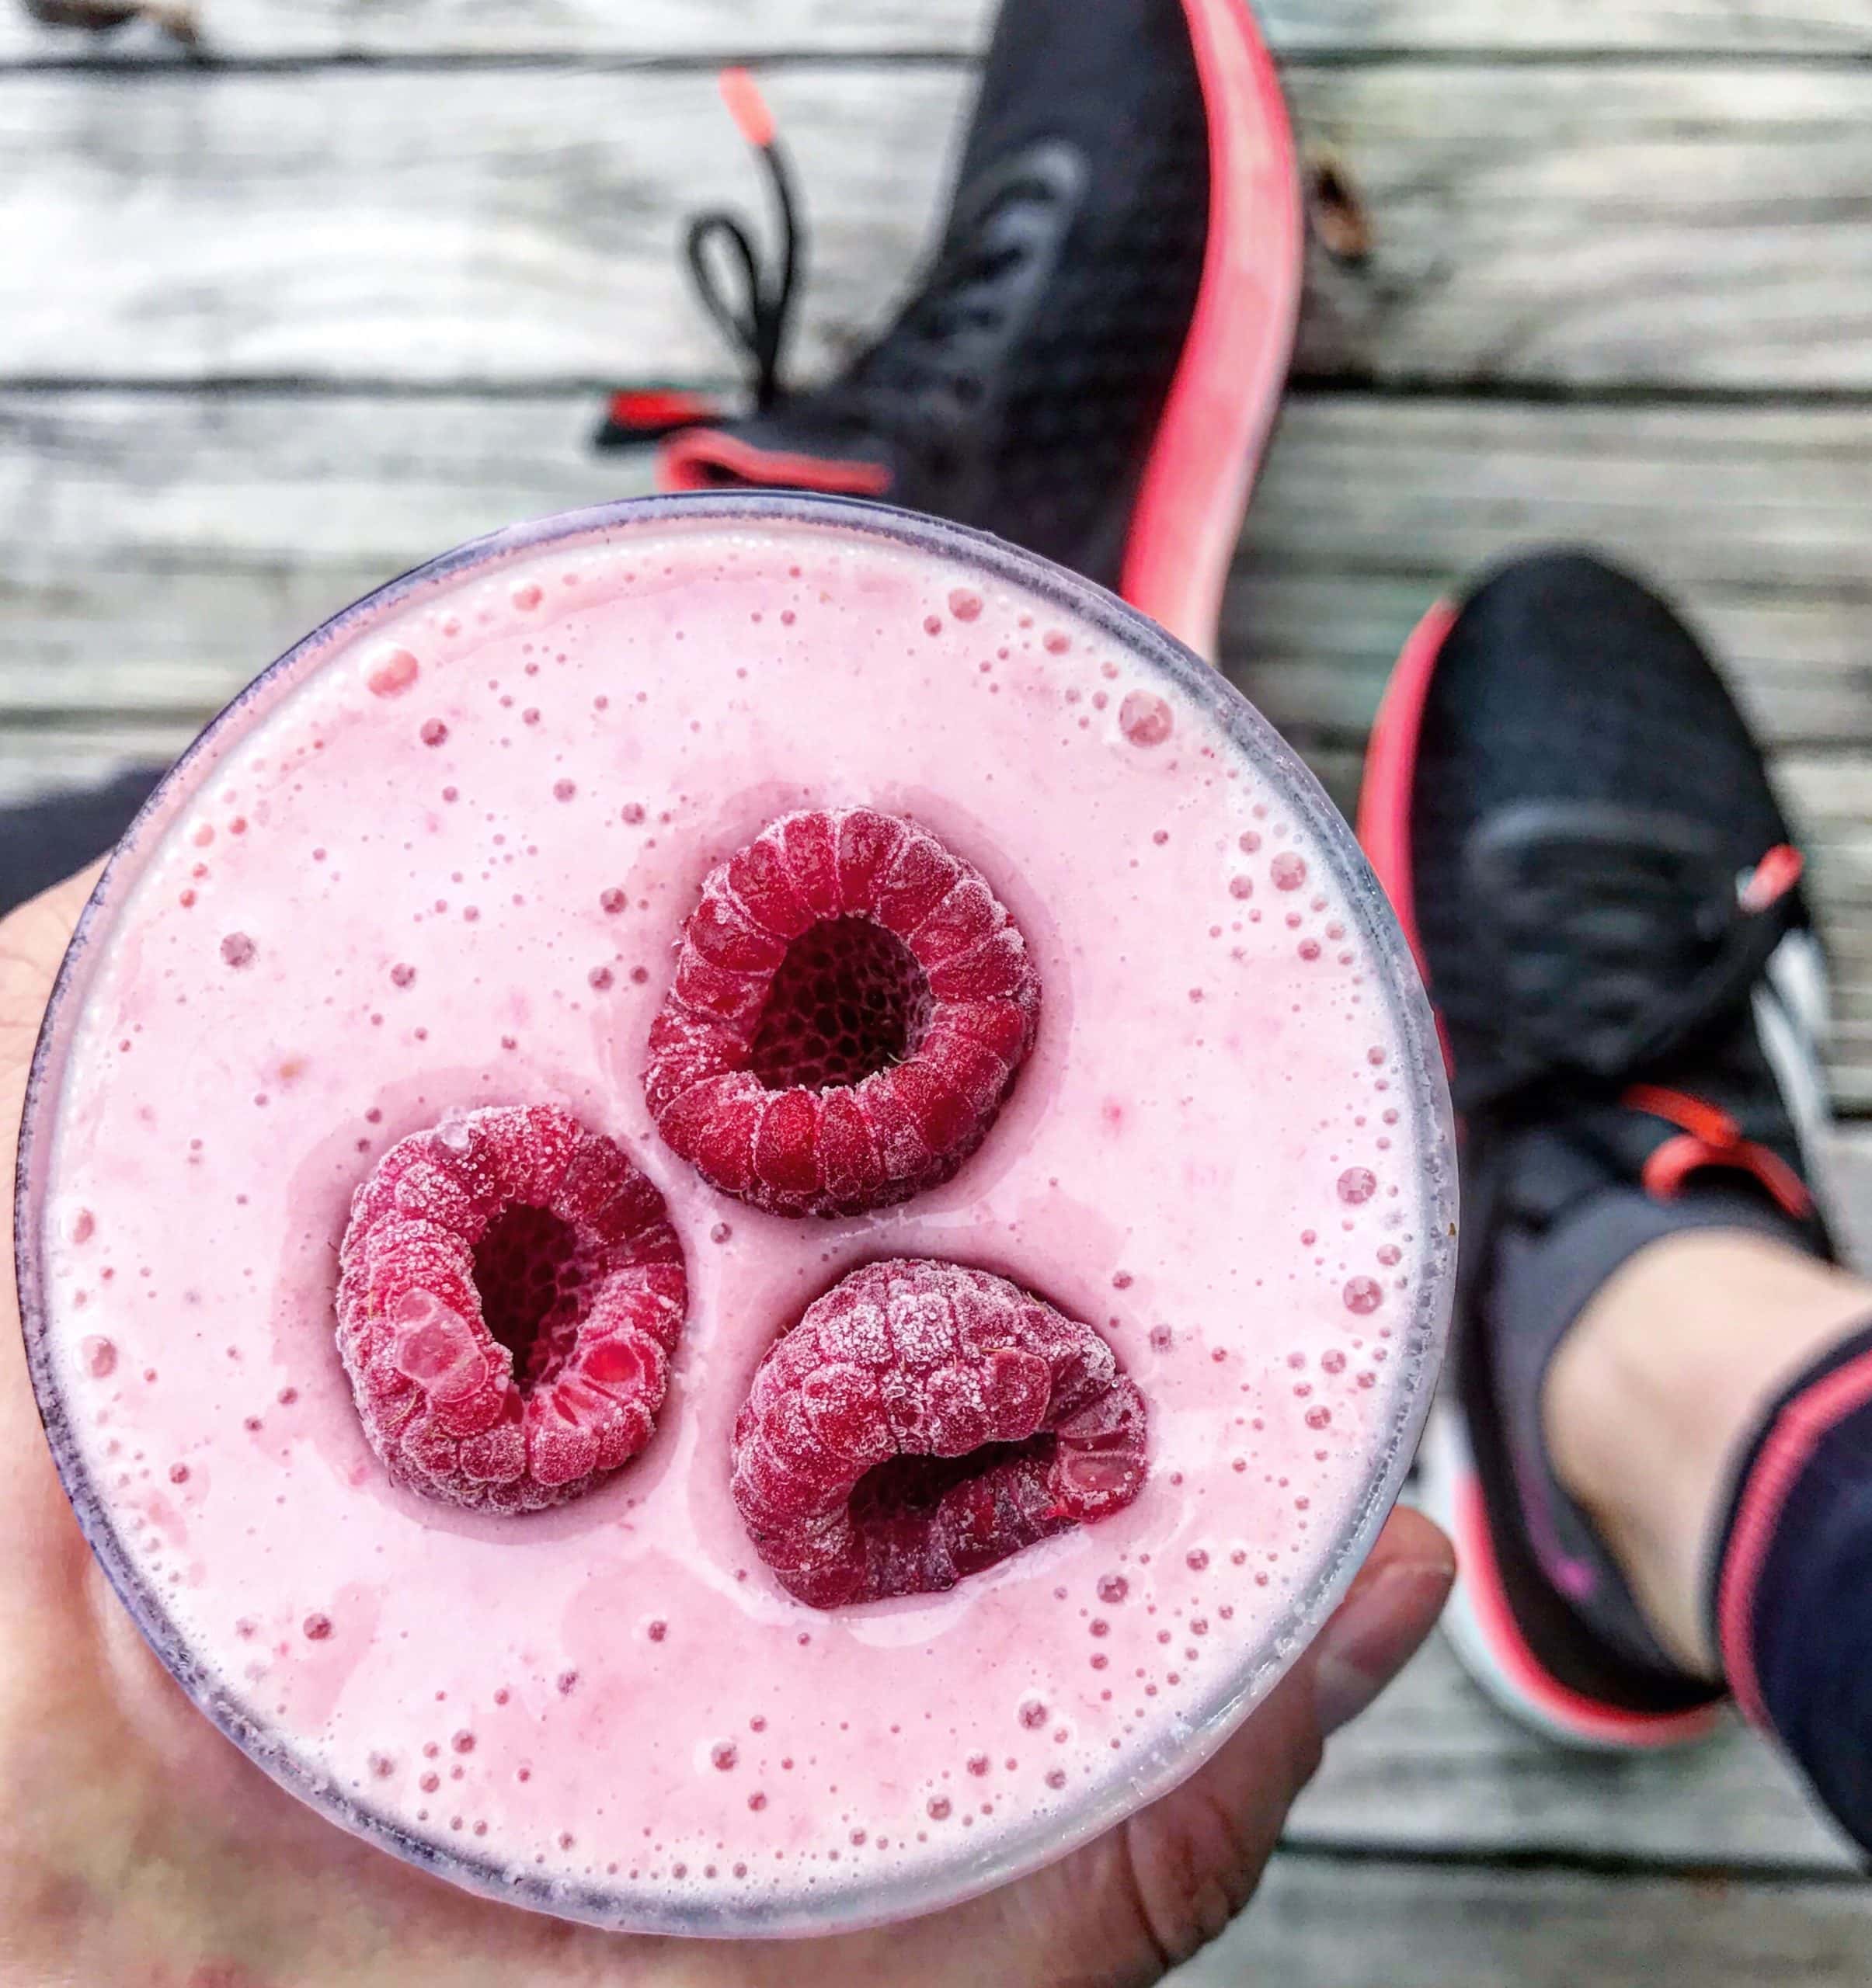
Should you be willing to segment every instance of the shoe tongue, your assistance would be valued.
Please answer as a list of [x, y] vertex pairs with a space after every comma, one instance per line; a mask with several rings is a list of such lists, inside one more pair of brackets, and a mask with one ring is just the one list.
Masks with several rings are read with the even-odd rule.
[[738, 488], [793, 489], [878, 499], [888, 495], [899, 482], [899, 467], [888, 438], [812, 419], [809, 406], [804, 403], [738, 422], [686, 429], [668, 438], [659, 454], [658, 481], [661, 489], [678, 492]]

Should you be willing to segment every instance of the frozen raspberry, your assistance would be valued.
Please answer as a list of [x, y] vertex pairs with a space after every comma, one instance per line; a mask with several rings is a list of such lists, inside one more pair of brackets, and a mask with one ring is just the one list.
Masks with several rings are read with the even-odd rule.
[[708, 877], [683, 933], [672, 992], [651, 1030], [645, 1083], [649, 1106], [664, 1139], [716, 1187], [777, 1215], [853, 1215], [899, 1202], [950, 1179], [986, 1135], [1035, 1037], [1040, 987], [1023, 935], [980, 875], [922, 828], [867, 808], [797, 813], [779, 818]]
[[336, 1338], [367, 1439], [397, 1484], [452, 1504], [507, 1512], [537, 1510], [577, 1496], [636, 1455], [649, 1439], [687, 1304], [683, 1253], [659, 1192], [618, 1146], [556, 1107], [485, 1108], [405, 1138], [388, 1152], [357, 1193], [341, 1251]]
[[892, 1260], [855, 1270], [816, 1302], [765, 1356], [734, 1427], [732, 1493], [759, 1555], [795, 1598], [818, 1608], [945, 1590], [1044, 1538], [1117, 1511], [1136, 1497], [1147, 1475], [1145, 1403], [1099, 1334], [1006, 1281], [980, 1271], [929, 1260]]

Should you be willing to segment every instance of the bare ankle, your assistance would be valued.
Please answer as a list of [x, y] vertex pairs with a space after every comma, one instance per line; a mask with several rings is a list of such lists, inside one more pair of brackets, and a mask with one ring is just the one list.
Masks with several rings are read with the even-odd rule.
[[1594, 1519], [1665, 1649], [1687, 1670], [1712, 1679], [1721, 1673], [1704, 1617], [1707, 1570], [1738, 1452], [1785, 1385], [1872, 1313], [1872, 1286], [1771, 1238], [1744, 1230], [1702, 1230], [1671, 1236], [1638, 1252], [1606, 1282], [1563, 1341], [1546, 1380], [1542, 1406], [1549, 1454], [1559, 1481]]

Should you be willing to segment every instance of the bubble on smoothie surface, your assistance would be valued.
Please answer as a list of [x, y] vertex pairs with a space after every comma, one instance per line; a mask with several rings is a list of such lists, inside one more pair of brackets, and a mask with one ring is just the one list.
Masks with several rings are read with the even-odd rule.
[[1134, 690], [1126, 696], [1120, 707], [1119, 722], [1122, 733], [1134, 746], [1147, 748], [1159, 746], [1170, 737], [1174, 723], [1170, 706], [1162, 697], [1145, 690]]
[[367, 1438], [397, 1485], [450, 1503], [504, 1513], [535, 1510], [579, 1496], [628, 1461], [649, 1441], [687, 1304], [683, 1255], [659, 1193], [619, 1147], [561, 1109], [493, 1107], [451, 1118], [391, 1147], [357, 1191], [340, 1254], [337, 1341]]
[[861, 1214], [903, 1201], [951, 1179], [986, 1136], [1035, 1038], [1040, 1002], [1039, 980], [1022, 933], [981, 874], [924, 828], [866, 807], [783, 815], [710, 874], [684, 928], [671, 991], [649, 1034], [645, 1091], [664, 1141], [714, 1187], [771, 1213], [791, 1216]]
[[920, 1260], [878, 1263], [851, 1273], [813, 1305], [764, 1360], [734, 1427], [732, 1496], [757, 1552], [790, 1594], [816, 1608], [943, 1591], [1053, 1534], [1108, 1517], [1135, 1499], [1147, 1475], [1144, 1401], [1099, 1333], [1004, 1279], [952, 1263]]
[[381, 652], [371, 657], [367, 685], [372, 695], [381, 698], [393, 698], [406, 692], [417, 680], [420, 667], [417, 657], [408, 649], [398, 647]]
[[1276, 888], [1284, 892], [1291, 892], [1303, 887], [1307, 878], [1307, 867], [1303, 858], [1293, 851], [1281, 851], [1274, 857], [1270, 866], [1270, 874]]
[[1382, 1289], [1376, 1281], [1368, 1276], [1356, 1276], [1347, 1281], [1343, 1289], [1343, 1299], [1347, 1309], [1355, 1314], [1367, 1315], [1376, 1310], [1382, 1301]]
[[1348, 1205], [1359, 1205], [1370, 1200], [1376, 1191], [1377, 1183], [1376, 1177], [1370, 1170], [1362, 1166], [1352, 1166], [1344, 1170], [1339, 1176], [1337, 1185], [1338, 1197]]
[[221, 941], [220, 952], [222, 960], [228, 966], [237, 969], [246, 968], [256, 957], [257, 947], [254, 940], [245, 932], [234, 932], [225, 935]]

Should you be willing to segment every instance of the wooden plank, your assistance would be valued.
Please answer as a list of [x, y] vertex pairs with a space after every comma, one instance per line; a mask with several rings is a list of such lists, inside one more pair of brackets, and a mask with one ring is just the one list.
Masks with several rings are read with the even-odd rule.
[[0, 540], [9, 549], [0, 579], [0, 709], [12, 720], [89, 712], [110, 718], [196, 719], [216, 707], [270, 659], [345, 603], [438, 551], [506, 522], [647, 489], [648, 456], [593, 456], [585, 445], [600, 409], [596, 398], [575, 394], [499, 400], [65, 394], [0, 396]]
[[1249, 520], [1227, 610], [1224, 652], [1240, 685], [1282, 728], [1316, 735], [1363, 735], [1406, 631], [1438, 593], [1512, 551], [1535, 543], [1583, 543], [1608, 548], [1683, 599], [1731, 673], [1762, 735], [1783, 745], [1872, 745], [1872, 647], [1865, 637], [1872, 589], [1872, 411], [1507, 406], [1453, 401], [1376, 403], [1359, 396], [1300, 396], [1290, 399]]
[[[705, 75], [478, 71], [427, 78], [370, 70], [273, 75], [19, 75], [0, 85], [0, 376], [193, 379], [209, 374], [530, 385], [551, 378], [718, 380], [734, 370], [720, 339], [691, 295], [678, 249], [686, 216], [719, 202], [764, 217], [766, 190]], [[808, 315], [799, 363], [823, 367], [878, 315], [911, 264], [938, 197], [943, 150], [968, 85], [962, 70], [787, 71], [772, 78], [771, 97], [798, 138], [814, 224]]]
[[[395, 57], [534, 54], [607, 60], [718, 58], [763, 51], [969, 53], [981, 46], [993, 12], [993, 0], [633, 0], [627, 12], [610, 0], [303, 0], [288, 8], [270, 0], [198, 0], [207, 47], [221, 59]], [[1855, 54], [1872, 47], [1872, 23], [1857, 0], [1587, 0], [1532, 9], [1504, 9], [1497, 0], [1265, 0], [1257, 10], [1273, 46], [1283, 51], [1449, 51]], [[165, 52], [160, 37], [143, 28], [93, 40], [10, 12], [0, 16], [0, 63], [54, 59], [124, 60]]]
[[1872, 150], [1872, 75], [1748, 64], [1689, 69], [1665, 64], [1550, 71], [1474, 67], [1296, 71], [1291, 85], [1300, 128], [1341, 149], [1373, 216], [1375, 253], [1361, 268], [1335, 267], [1314, 253], [1300, 364], [1314, 376], [1477, 384], [1832, 388], [1872, 385], [1872, 207], [1865, 177]]
[[[1302, 394], [1290, 401], [1251, 517], [1227, 608], [1223, 649], [1235, 679], [1284, 729], [1331, 745], [1362, 738], [1404, 634], [1437, 593], [1517, 544], [1581, 540], [1611, 547], [1689, 603], [1764, 735], [1783, 747], [1872, 747], [1872, 410], [1523, 407]], [[0, 521], [10, 553], [0, 584], [0, 711], [210, 709], [285, 641], [389, 572], [495, 524], [645, 487], [646, 459], [587, 454], [596, 397], [536, 395], [506, 399], [0, 394]], [[1845, 833], [1853, 810], [1832, 808]]]
[[[933, 54], [969, 56], [984, 43], [995, 0], [194, 0], [204, 45], [211, 56], [233, 61], [533, 55], [621, 62], [716, 60], [779, 51], [822, 54]], [[158, 30], [144, 23], [96, 37], [49, 28], [11, 9], [0, 15], [0, 64], [61, 57], [107, 64], [174, 53]], [[1850, 27], [1827, 19], [1826, 0], [1813, 0], [1791, 31], [1762, 18], [1755, 29], [1769, 47], [1836, 47]]]
[[1265, 1982], [1289, 1988], [1860, 1988], [1872, 1948], [1872, 1890], [1849, 1880], [1826, 1886], [1338, 1861], [1291, 1855], [1276, 1858], [1255, 1904], [1203, 1955], [1169, 1978], [1172, 1988], [1244, 1988]]
[[[1403, 634], [1438, 590], [1508, 544], [1565, 537], [1611, 544], [1685, 594], [1725, 655], [1759, 725], [1783, 747], [1782, 780], [1814, 848], [1818, 895], [1835, 938], [1840, 995], [1835, 1084], [1842, 1104], [1872, 1107], [1872, 685], [1863, 634], [1870, 591], [1863, 549], [1872, 511], [1872, 412], [1688, 408], [1596, 410], [1306, 396], [1292, 403], [1251, 520], [1224, 646], [1230, 673], [1312, 756], [1344, 803], [1355, 792], [1358, 744]], [[65, 394], [0, 395], [0, 529], [9, 550], [0, 597], [0, 798], [100, 771], [124, 752], [168, 752], [270, 657], [338, 606], [430, 553], [503, 523], [644, 488], [648, 463], [585, 451], [594, 400], [577, 394], [502, 398]]]
[[1436, 1636], [1371, 1711], [1332, 1741], [1320, 1775], [1293, 1810], [1289, 1840], [1311, 1848], [1450, 1855], [1581, 1855], [1677, 1864], [1760, 1865], [1805, 1871], [1858, 1869], [1859, 1854], [1808, 1797], [1794, 1770], [1759, 1736], [1732, 1725], [1703, 1746], [1655, 1758], [1601, 1757], [1568, 1752], [1536, 1737], [1498, 1712], [1463, 1673], [1442, 1638]]
[[[760, 188], [703, 75], [475, 68], [428, 78], [364, 68], [295, 73], [12, 74], [0, 86], [0, 377], [172, 380], [231, 375], [525, 385], [629, 376], [719, 377], [724, 356], [686, 289], [674, 248], [683, 216], [719, 198], [758, 207]], [[1338, 144], [1373, 211], [1376, 248], [1358, 269], [1317, 264], [1300, 363], [1311, 377], [1543, 387], [1872, 388], [1872, 68], [1725, 62], [1512, 66], [1468, 62], [1294, 64], [1289, 79], [1303, 129]], [[881, 316], [916, 256], [938, 200], [944, 150], [969, 88], [962, 66], [807, 66], [777, 71], [771, 92], [797, 143], [816, 228], [802, 368], [823, 369]]]

